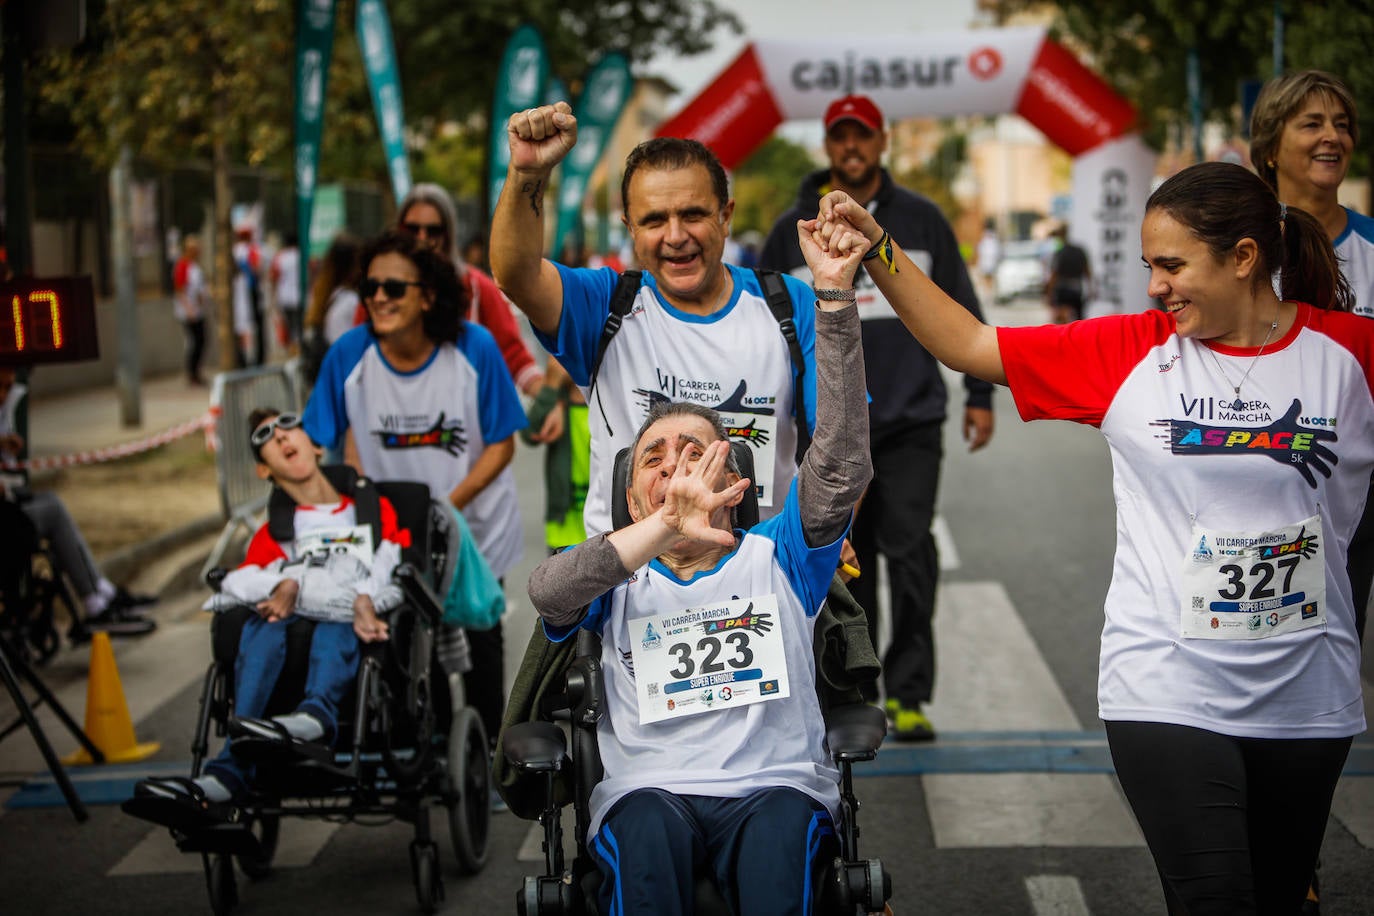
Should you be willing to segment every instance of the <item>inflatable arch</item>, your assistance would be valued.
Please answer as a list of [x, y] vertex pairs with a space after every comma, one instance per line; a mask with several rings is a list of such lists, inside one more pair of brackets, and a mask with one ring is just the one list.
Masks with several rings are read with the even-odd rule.
[[1090, 255], [1094, 280], [1093, 311], [1138, 311], [1150, 305], [1139, 270], [1127, 276], [1126, 268], [1138, 263], [1140, 223], [1153, 178], [1155, 157], [1134, 132], [1136, 110], [1039, 27], [917, 34], [897, 37], [838, 37], [806, 41], [757, 41], [747, 46], [721, 74], [656, 133], [660, 136], [692, 137], [711, 147], [729, 170], [738, 165], [786, 119], [821, 118], [831, 100], [851, 92], [871, 96], [889, 119], [1018, 113], [1073, 157], [1071, 235]]

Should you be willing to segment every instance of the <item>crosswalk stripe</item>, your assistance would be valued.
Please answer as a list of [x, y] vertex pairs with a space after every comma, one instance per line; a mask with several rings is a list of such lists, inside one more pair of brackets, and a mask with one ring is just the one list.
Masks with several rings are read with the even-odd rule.
[[[961, 731], [1009, 731], [1013, 730], [1080, 731], [1081, 725], [1002, 585], [996, 581], [942, 584], [934, 627], [940, 657], [934, 700], [927, 709], [938, 730], [942, 723], [957, 723]], [[922, 778], [935, 844], [942, 848], [998, 847], [1133, 846], [1142, 843], [1136, 824], [1110, 777], [1100, 771], [1083, 773], [1035, 772], [926, 773]]]
[[[179, 852], [167, 829], [153, 826], [129, 852], [105, 874], [110, 877], [169, 874], [200, 873], [203, 868], [201, 855]], [[310, 865], [339, 828], [341, 824], [313, 819], [283, 818], [276, 852], [272, 864], [274, 868], [302, 868]]]
[[1077, 878], [1065, 875], [1036, 875], [1025, 878], [1025, 883], [1032, 907], [1037, 916], [1087, 916], [1089, 911]]

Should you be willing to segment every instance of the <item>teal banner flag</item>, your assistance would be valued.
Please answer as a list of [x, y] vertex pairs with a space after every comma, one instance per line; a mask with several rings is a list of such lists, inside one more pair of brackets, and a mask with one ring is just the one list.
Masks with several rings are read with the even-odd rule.
[[522, 25], [513, 34], [507, 44], [500, 64], [491, 112], [489, 150], [488, 216], [494, 209], [504, 183], [509, 162], [509, 145], [505, 126], [513, 113], [542, 104], [550, 67], [546, 49], [539, 31], [530, 25]]
[[412, 183], [404, 139], [404, 114], [399, 76], [389, 18], [383, 0], [359, 0], [356, 16], [356, 31], [359, 39], [381, 138], [395, 197], [399, 202], [409, 191]]
[[578, 142], [562, 163], [557, 212], [558, 217], [552, 250], [555, 259], [559, 259], [570, 235], [582, 242], [582, 209], [589, 181], [609, 142], [615, 126], [633, 90], [634, 82], [627, 59], [621, 53], [615, 52], [604, 56], [589, 73], [582, 93], [574, 109], [578, 124]]
[[[296, 219], [301, 252], [312, 251], [311, 226], [313, 205], [318, 175], [318, 162], [328, 75], [334, 34], [335, 0], [298, 0], [297, 12], [295, 79], [294, 167], [296, 183]], [[302, 308], [308, 301], [308, 271], [303, 263], [300, 275]]]

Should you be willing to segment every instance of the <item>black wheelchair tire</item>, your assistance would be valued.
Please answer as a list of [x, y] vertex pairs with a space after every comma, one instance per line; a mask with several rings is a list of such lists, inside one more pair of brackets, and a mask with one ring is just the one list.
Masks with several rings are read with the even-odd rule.
[[444, 897], [444, 891], [438, 867], [437, 847], [433, 843], [423, 844], [411, 843], [412, 874], [418, 904], [423, 913], [430, 914], [436, 912]]
[[206, 854], [205, 867], [208, 891], [212, 912], [217, 916], [228, 916], [239, 902], [233, 866], [233, 858], [226, 854]]
[[276, 815], [266, 815], [254, 820], [250, 825], [258, 839], [260, 850], [256, 856], [236, 856], [240, 868], [249, 879], [256, 881], [268, 877], [272, 872], [272, 863], [278, 843], [280, 828], [280, 817]]
[[452, 843], [460, 875], [469, 875], [479, 873], [487, 862], [491, 812], [490, 798], [491, 786], [489, 753], [486, 734], [480, 718], [472, 707], [463, 707], [454, 714], [449, 730], [448, 753], [448, 783], [444, 798]]

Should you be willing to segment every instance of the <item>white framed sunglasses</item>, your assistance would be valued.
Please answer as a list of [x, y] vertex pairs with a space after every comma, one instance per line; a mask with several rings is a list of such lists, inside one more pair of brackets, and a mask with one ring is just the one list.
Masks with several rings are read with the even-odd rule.
[[277, 429], [288, 430], [298, 428], [301, 424], [301, 417], [295, 413], [282, 413], [265, 421], [252, 431], [250, 439], [251, 444], [255, 449], [259, 449], [271, 440]]

